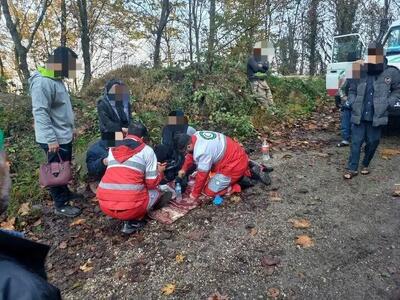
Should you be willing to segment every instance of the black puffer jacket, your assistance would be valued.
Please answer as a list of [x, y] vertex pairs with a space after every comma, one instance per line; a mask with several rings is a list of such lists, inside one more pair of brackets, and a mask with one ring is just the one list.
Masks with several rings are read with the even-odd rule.
[[[374, 89], [373, 102], [374, 108], [373, 125], [374, 127], [378, 126], [387, 125], [388, 121], [388, 110], [400, 101], [400, 72], [397, 68], [390, 66], [386, 66], [383, 72], [375, 76], [374, 83]], [[362, 78], [356, 83], [350, 85], [348, 96], [348, 101], [352, 111], [351, 122], [358, 125], [361, 121], [362, 116], [364, 99], [366, 90], [367, 80], [367, 76], [362, 76]]]
[[132, 104], [128, 103], [128, 116], [126, 125], [123, 123], [116, 112], [115, 112], [110, 103], [104, 95], [97, 101], [97, 107], [99, 119], [100, 131], [101, 133], [110, 132], [114, 132], [121, 131], [123, 127], [128, 127], [131, 121], [131, 105]]
[[47, 254], [49, 250], [48, 246], [34, 242], [0, 231], [0, 299], [7, 300], [40, 300], [45, 299], [56, 300], [61, 299], [60, 290], [47, 282], [44, 265]]

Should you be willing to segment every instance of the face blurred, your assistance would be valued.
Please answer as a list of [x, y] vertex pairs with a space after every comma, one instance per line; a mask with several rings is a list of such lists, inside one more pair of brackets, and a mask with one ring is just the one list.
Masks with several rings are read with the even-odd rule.
[[125, 99], [124, 98], [128, 96], [128, 91], [125, 85], [115, 84], [110, 88], [110, 89], [108, 93], [111, 100], [117, 101], [121, 101]]
[[368, 64], [383, 64], [384, 61], [383, 50], [382, 48], [368, 48], [368, 52], [367, 61]]

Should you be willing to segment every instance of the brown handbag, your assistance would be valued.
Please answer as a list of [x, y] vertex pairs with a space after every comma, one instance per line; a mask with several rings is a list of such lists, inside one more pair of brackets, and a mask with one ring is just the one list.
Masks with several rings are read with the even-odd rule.
[[63, 186], [68, 184], [72, 179], [72, 172], [71, 165], [70, 161], [63, 161], [59, 153], [57, 153], [60, 161], [58, 162], [53, 162], [40, 165], [39, 181], [40, 185], [45, 188], [50, 187]]

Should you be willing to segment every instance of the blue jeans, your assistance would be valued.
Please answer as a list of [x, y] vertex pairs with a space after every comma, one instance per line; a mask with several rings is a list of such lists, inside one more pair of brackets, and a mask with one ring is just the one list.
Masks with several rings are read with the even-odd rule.
[[[51, 196], [54, 202], [54, 205], [58, 208], [64, 206], [68, 202], [68, 198], [71, 193], [67, 185], [64, 186], [50, 187], [49, 190]], [[72, 157], [72, 142], [66, 144], [61, 144], [60, 147], [59, 152], [61, 159], [67, 161], [71, 161]], [[59, 158], [57, 153], [48, 154], [48, 145], [46, 144], [39, 143], [40, 147], [45, 151], [46, 155], [48, 155], [48, 162], [58, 162]]]
[[365, 154], [364, 158], [362, 162], [363, 167], [368, 167], [375, 153], [380, 141], [381, 133], [381, 126], [373, 127], [371, 122], [365, 121], [361, 121], [359, 125], [353, 124], [352, 127], [352, 133], [351, 140], [352, 138], [351, 146], [351, 150], [349, 159], [348, 164], [348, 169], [352, 171], [357, 171], [358, 169], [359, 161], [361, 153], [361, 148], [364, 142], [366, 143], [365, 148]]
[[342, 140], [345, 141], [350, 141], [351, 133], [351, 110], [347, 108], [342, 106], [341, 111], [341, 132]]

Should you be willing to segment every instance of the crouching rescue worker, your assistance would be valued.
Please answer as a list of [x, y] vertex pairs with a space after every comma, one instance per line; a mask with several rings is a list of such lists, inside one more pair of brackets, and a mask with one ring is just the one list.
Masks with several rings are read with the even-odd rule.
[[99, 184], [96, 195], [99, 201], [100, 207], [105, 214], [114, 218], [124, 221], [122, 232], [128, 234], [132, 233], [143, 227], [146, 223], [144, 219], [148, 211], [157, 206], [170, 200], [172, 193], [166, 193], [162, 194], [156, 189], [163, 178], [163, 173], [165, 169], [165, 165], [158, 164], [155, 153], [152, 148], [145, 144], [148, 139], [148, 132], [146, 127], [140, 122], [136, 122], [129, 126], [127, 136], [116, 147], [110, 148], [108, 158], [107, 156], [108, 163], [106, 171]]
[[197, 166], [197, 172], [193, 189], [190, 195], [191, 199], [196, 199], [203, 193], [210, 197], [242, 191], [239, 182], [244, 178], [251, 178], [252, 174], [249, 167], [249, 159], [245, 151], [240, 144], [228, 137], [220, 133], [209, 131], [198, 131], [193, 136], [185, 135], [180, 135], [177, 139], [177, 146], [179, 151], [186, 151], [185, 163], [179, 172], [179, 176], [184, 176], [187, 170], [195, 163]]

